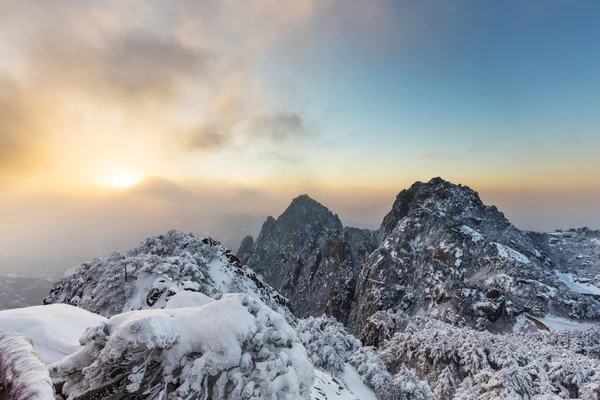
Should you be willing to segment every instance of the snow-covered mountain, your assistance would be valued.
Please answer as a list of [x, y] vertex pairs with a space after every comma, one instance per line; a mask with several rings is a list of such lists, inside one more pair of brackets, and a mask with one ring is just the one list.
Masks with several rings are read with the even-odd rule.
[[[587, 230], [542, 234], [520, 231], [494, 206], [486, 206], [473, 189], [435, 178], [426, 183], [419, 182], [400, 192], [377, 233], [343, 226], [335, 214], [306, 195], [298, 197], [277, 220], [269, 217], [256, 241], [246, 238], [238, 253], [243, 261], [262, 274], [268, 282], [290, 299], [292, 306], [303, 316], [327, 313], [346, 323], [352, 333], [360, 335], [369, 317], [379, 311], [391, 309], [415, 315], [428, 315], [459, 326], [470, 326], [497, 332], [511, 332], [517, 323], [522, 328], [537, 325], [550, 329], [553, 320], [600, 322], [599, 282], [600, 272], [597, 255], [600, 234]], [[527, 316], [532, 324], [519, 324]]]
[[528, 315], [538, 319], [547, 316], [577, 319], [596, 322], [600, 321], [600, 302], [575, 287], [573, 282], [583, 278], [582, 271], [561, 272], [565, 269], [557, 259], [529, 235], [512, 225], [496, 207], [484, 205], [477, 193], [469, 188], [447, 182], [438, 178], [426, 183], [417, 183], [399, 194], [390, 212], [384, 219], [380, 231], [384, 237], [382, 245], [370, 255], [362, 267], [348, 325], [353, 332], [359, 332], [369, 316], [377, 311], [390, 309], [403, 310], [410, 314], [429, 315], [456, 325], [467, 325], [497, 331], [511, 331], [519, 316]]
[[295, 199], [279, 218], [268, 217], [256, 241], [249, 237], [245, 238], [237, 253], [243, 263], [259, 273], [278, 291], [290, 299], [296, 316], [303, 317], [310, 315], [318, 316], [324, 313], [335, 317], [342, 322], [346, 321], [352, 300], [359, 268], [365, 257], [377, 247], [378, 237], [376, 232], [352, 228], [344, 228], [338, 216], [316, 201], [304, 194]]
[[[0, 351], [0, 365], [19, 365], [17, 354], [40, 370], [42, 386], [24, 389], [46, 391], [49, 376], [64, 398], [85, 400], [121, 398], [158, 399], [291, 399], [337, 400], [530, 399], [600, 399], [600, 232], [584, 229], [546, 233], [525, 232], [512, 225], [496, 207], [485, 205], [474, 190], [436, 178], [426, 183], [418, 182], [400, 193], [377, 232], [343, 226], [337, 215], [306, 195], [296, 198], [279, 218], [268, 218], [256, 240], [246, 236], [236, 255], [216, 241], [176, 231], [146, 239], [139, 247], [82, 264], [53, 286], [44, 306], [0, 311], [0, 331], [17, 332], [32, 339], [33, 348], [19, 334], [6, 333], [9, 340], [19, 344], [20, 354]], [[29, 356], [38, 352], [49, 367], [50, 375]], [[26, 368], [17, 368], [13, 382], [26, 375]]]
[[78, 267], [73, 274], [55, 283], [49, 296], [44, 300], [44, 304], [63, 303], [70, 304], [107, 317], [127, 311], [154, 308], [163, 308], [172, 296], [182, 291], [196, 291], [216, 299], [227, 293], [245, 293], [260, 300], [276, 311], [281, 313], [290, 321], [295, 320], [289, 308], [289, 302], [254, 272], [241, 264], [238, 258], [227, 248], [210, 238], [199, 238], [177, 231], [170, 231], [165, 235], [149, 237], [140, 246], [125, 253], [114, 252], [105, 258], [97, 258]]
[[[275, 291], [250, 269], [242, 265], [230, 251], [210, 238], [198, 238], [175, 230], [163, 235], [148, 238], [142, 245], [123, 254], [118, 252], [83, 264], [54, 285], [43, 306], [0, 311], [0, 331], [18, 332], [32, 339], [36, 350], [48, 364], [58, 392], [70, 399], [93, 399], [127, 395], [136, 398], [177, 398], [183, 393], [193, 398], [236, 399], [264, 399], [372, 400], [380, 397], [364, 381], [348, 359], [361, 345], [334, 320], [326, 322], [335, 328], [321, 331], [321, 324], [298, 321], [291, 313], [286, 299]], [[345, 336], [354, 345], [339, 353], [335, 338]], [[384, 379], [375, 390], [382, 393], [389, 387]], [[187, 367], [177, 362], [182, 358], [190, 363]], [[168, 359], [175, 363], [169, 371]], [[422, 390], [428, 390], [426, 384], [420, 383]]]

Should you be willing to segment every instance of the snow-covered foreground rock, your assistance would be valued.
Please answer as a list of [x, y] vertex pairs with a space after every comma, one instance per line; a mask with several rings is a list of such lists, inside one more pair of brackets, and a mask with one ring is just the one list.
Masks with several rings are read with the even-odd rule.
[[61, 304], [38, 306], [0, 311], [0, 331], [18, 332], [30, 338], [36, 351], [47, 364], [55, 362], [76, 351], [80, 348], [79, 339], [88, 327], [95, 326], [105, 321], [104, 317], [73, 306]]
[[34, 350], [30, 340], [25, 336], [15, 332], [0, 332], [0, 399], [23, 400], [54, 400], [54, 389], [46, 367], [42, 361]]
[[71, 275], [64, 278], [54, 285], [49, 296], [45, 299], [45, 303], [67, 303], [107, 317], [126, 311], [163, 308], [171, 297], [182, 291], [191, 291], [200, 292], [214, 299], [219, 299], [224, 293], [245, 293], [265, 303], [271, 308], [285, 316], [291, 323], [294, 319], [289, 308], [289, 302], [251, 270], [241, 265], [238, 259], [227, 248], [210, 238], [199, 238], [177, 231], [170, 231], [165, 235], [149, 237], [140, 246], [125, 253], [114, 252], [105, 258], [98, 258], [83, 264]]
[[117, 315], [87, 331], [81, 340], [83, 346], [80, 350], [49, 366], [53, 378], [66, 379], [62, 392], [70, 399], [108, 398], [112, 395], [137, 394], [138, 398], [151, 399], [308, 399], [314, 380], [312, 367], [294, 329], [290, 327], [282, 316], [248, 295], [235, 294], [199, 307], [136, 311]]

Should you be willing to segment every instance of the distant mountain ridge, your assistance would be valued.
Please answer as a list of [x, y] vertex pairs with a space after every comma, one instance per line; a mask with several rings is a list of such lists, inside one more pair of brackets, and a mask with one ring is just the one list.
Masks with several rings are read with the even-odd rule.
[[[377, 312], [390, 309], [420, 315], [428, 315], [456, 325], [466, 325], [493, 331], [512, 331], [520, 316], [530, 316], [542, 324], [545, 317], [600, 321], [599, 289], [600, 271], [592, 256], [600, 240], [592, 231], [576, 236], [581, 243], [577, 248], [591, 256], [579, 254], [569, 256], [572, 264], [564, 263], [565, 249], [573, 244], [567, 234], [538, 234], [519, 230], [494, 206], [486, 206], [471, 188], [435, 178], [426, 183], [418, 182], [400, 192], [378, 231], [360, 230], [343, 226], [336, 214], [306, 195], [296, 198], [279, 218], [268, 217], [257, 239], [246, 236], [238, 253], [242, 262], [261, 274], [277, 290], [290, 299], [293, 308], [299, 316], [329, 314], [346, 324], [352, 333], [359, 336], [369, 317]], [[583, 258], [588, 267], [582, 270], [572, 267]], [[556, 246], [557, 240], [562, 240], [563, 246]]]

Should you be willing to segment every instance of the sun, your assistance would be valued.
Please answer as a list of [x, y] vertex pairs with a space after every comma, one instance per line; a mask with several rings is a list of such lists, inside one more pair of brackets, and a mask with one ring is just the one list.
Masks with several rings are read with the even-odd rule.
[[137, 184], [140, 180], [131, 175], [123, 173], [118, 173], [113, 176], [111, 180], [111, 185], [119, 188], [123, 188], [123, 189], [131, 187], [133, 185]]

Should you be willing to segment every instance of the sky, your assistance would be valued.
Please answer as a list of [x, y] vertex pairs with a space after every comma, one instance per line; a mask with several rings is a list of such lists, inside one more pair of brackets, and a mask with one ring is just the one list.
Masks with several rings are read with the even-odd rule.
[[263, 0], [132, 0], [128, 1], [0, 0], [0, 271], [55, 271], [113, 250], [130, 248], [147, 236], [173, 228], [211, 235], [234, 247], [245, 233], [256, 234], [267, 215], [279, 215], [294, 197], [305, 192], [339, 214], [346, 225], [376, 228], [401, 189], [436, 176], [475, 188], [486, 203], [497, 205], [517, 227], [538, 230], [587, 226], [600, 229], [600, 13], [598, 1], [545, 1]]

